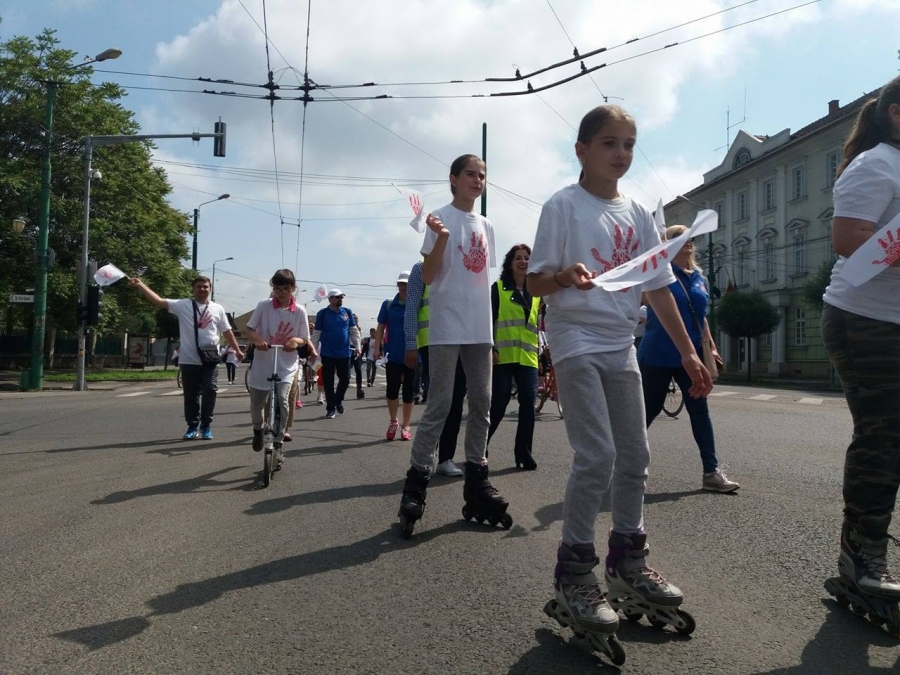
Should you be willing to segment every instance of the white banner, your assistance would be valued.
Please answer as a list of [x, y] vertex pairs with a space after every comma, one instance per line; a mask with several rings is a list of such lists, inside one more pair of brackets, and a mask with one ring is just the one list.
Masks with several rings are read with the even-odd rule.
[[654, 214], [654, 222], [657, 228], [661, 235], [663, 234], [666, 228], [663, 201], [660, 197], [657, 208]]
[[426, 221], [427, 213], [424, 208], [424, 202], [423, 197], [419, 192], [397, 188], [407, 201], [414, 215], [409, 224], [415, 231], [421, 234], [425, 232], [426, 228]]
[[701, 210], [690, 228], [674, 239], [663, 242], [644, 253], [596, 277], [592, 282], [596, 286], [608, 291], [619, 291], [650, 281], [665, 270], [671, 259], [688, 239], [715, 231], [718, 227], [717, 213], [712, 210]]
[[314, 294], [314, 299], [317, 303], [321, 303], [327, 296], [328, 291], [327, 286], [323, 284], [317, 288]]
[[98, 269], [94, 276], [94, 280], [99, 286], [103, 287], [111, 285], [120, 280], [126, 277], [126, 274], [114, 265], [110, 263]]
[[845, 262], [839, 275], [853, 286], [857, 287], [870, 280], [889, 267], [900, 258], [900, 213], [889, 222], [858, 248]]

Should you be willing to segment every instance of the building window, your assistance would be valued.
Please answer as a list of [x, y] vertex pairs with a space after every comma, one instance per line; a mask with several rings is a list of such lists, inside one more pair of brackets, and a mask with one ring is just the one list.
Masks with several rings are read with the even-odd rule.
[[794, 231], [793, 236], [794, 266], [795, 268], [794, 273], [799, 274], [806, 271], [806, 251], [805, 234], [803, 230], [799, 228]]
[[764, 267], [765, 279], [775, 279], [775, 258], [774, 245], [770, 239], [766, 239], [764, 243]]
[[772, 332], [765, 334], [765, 339], [764, 343], [765, 347], [770, 348], [772, 347]]
[[723, 202], [717, 202], [714, 207], [715, 212], [717, 213], [719, 225], [723, 225], [722, 220]]
[[795, 345], [800, 346], [804, 346], [807, 344], [806, 337], [806, 318], [805, 309], [801, 307], [795, 307]]
[[737, 251], [737, 282], [739, 286], [746, 284], [746, 258], [745, 247], [741, 246]]
[[791, 175], [791, 189], [792, 199], [798, 199], [805, 196], [805, 173], [803, 165], [792, 168]]
[[749, 216], [748, 204], [746, 191], [738, 194], [737, 197], [737, 203], [736, 220], [742, 220], [748, 218]]
[[733, 164], [733, 169], [737, 169], [749, 163], [752, 159], [751, 155], [748, 149], [744, 147], [739, 150], [734, 159]]
[[763, 185], [763, 211], [772, 210], [775, 206], [775, 199], [774, 180], [766, 180]]
[[830, 187], [834, 185], [836, 178], [837, 171], [841, 158], [841, 154], [838, 150], [834, 152], [830, 153], [826, 156], [826, 187]]

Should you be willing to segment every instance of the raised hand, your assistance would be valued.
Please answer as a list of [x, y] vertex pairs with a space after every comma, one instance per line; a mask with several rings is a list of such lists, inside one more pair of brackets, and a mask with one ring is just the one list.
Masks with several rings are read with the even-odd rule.
[[426, 226], [435, 232], [440, 236], [449, 236], [449, 230], [444, 225], [440, 219], [432, 214], [429, 214], [426, 218]]

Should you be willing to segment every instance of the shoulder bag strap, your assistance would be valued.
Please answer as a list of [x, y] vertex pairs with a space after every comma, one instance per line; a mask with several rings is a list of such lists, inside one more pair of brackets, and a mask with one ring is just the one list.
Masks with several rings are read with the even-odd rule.
[[700, 323], [698, 317], [693, 308], [689, 293], [687, 289], [676, 273], [676, 279], [681, 287], [685, 294], [689, 309], [698, 328], [701, 336], [701, 341], [703, 337], [703, 324]]
[[201, 364], [203, 361], [202, 352], [200, 348], [199, 341], [199, 325], [198, 316], [199, 310], [196, 301], [192, 299], [193, 317], [194, 330], [195, 336], [195, 346], [199, 355], [201, 359]]

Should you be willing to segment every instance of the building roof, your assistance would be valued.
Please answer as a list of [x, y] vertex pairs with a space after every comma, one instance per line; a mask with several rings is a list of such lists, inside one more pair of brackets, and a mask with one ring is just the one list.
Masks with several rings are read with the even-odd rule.
[[874, 97], [877, 97], [880, 91], [880, 88], [862, 96], [848, 104], [837, 108], [836, 110], [798, 130], [791, 135], [791, 141], [804, 137], [813, 133], [847, 117], [847, 116], [856, 114], [866, 101]]

